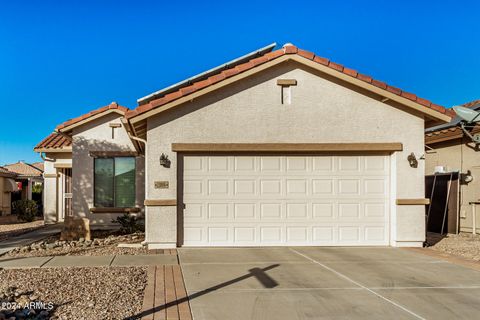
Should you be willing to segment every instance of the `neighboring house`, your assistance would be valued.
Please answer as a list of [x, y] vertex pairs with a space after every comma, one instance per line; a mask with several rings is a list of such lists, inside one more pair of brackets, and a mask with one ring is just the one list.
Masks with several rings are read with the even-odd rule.
[[72, 156], [71, 137], [57, 133], [52, 133], [38, 144], [34, 149], [37, 152], [41, 153], [44, 163], [44, 172], [43, 176], [44, 180], [43, 192], [44, 220], [47, 224], [64, 221], [65, 215], [72, 215], [72, 202], [71, 184], [72, 162]]
[[12, 196], [14, 200], [27, 200], [25, 199], [32, 200], [32, 194], [33, 186], [39, 184], [39, 185], [43, 184], [43, 172], [40, 168], [24, 162], [25, 161], [19, 161], [19, 162], [12, 164], [5, 165], [4, 168], [16, 174], [16, 178], [15, 179], [17, 183], [19, 191], [15, 192]]
[[[274, 44], [140, 99], [136, 109], [131, 110], [112, 104], [58, 126], [55, 133], [71, 140], [73, 216], [90, 218], [92, 225], [106, 226], [117, 213], [144, 211], [146, 220], [146, 242], [150, 248], [167, 248], [179, 246], [383, 245], [400, 246], [422, 246], [425, 236], [424, 161], [416, 161], [424, 152], [424, 128], [451, 121], [451, 113], [442, 107], [287, 43], [283, 48], [273, 51]], [[34, 150], [45, 153], [46, 160], [59, 161], [41, 144]]]
[[11, 193], [18, 190], [16, 182], [15, 183], [16, 174], [3, 167], [0, 166], [0, 216], [7, 215], [11, 214]]
[[[426, 175], [433, 175], [436, 171], [449, 172], [461, 172], [462, 176], [469, 175], [473, 177], [472, 182], [461, 181], [460, 185], [458, 206], [459, 220], [459, 231], [472, 231], [473, 221], [472, 217], [473, 209], [471, 202], [480, 202], [480, 149], [473, 143], [469, 137], [465, 135], [459, 125], [460, 121], [459, 117], [454, 117], [452, 121], [448, 123], [430, 128], [425, 130], [425, 143], [427, 148], [426, 155]], [[480, 100], [476, 100], [462, 105], [474, 109], [480, 112]], [[472, 130], [472, 134], [480, 133], [480, 125], [476, 125]], [[480, 231], [480, 222], [477, 217], [476, 226]], [[479, 212], [480, 208], [475, 211]]]

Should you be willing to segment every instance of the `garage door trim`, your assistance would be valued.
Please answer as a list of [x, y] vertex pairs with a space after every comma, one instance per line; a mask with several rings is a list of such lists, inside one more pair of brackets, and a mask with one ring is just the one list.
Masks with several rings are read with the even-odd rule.
[[[388, 210], [385, 215], [385, 224], [386, 232], [385, 243], [378, 245], [389, 245], [394, 244], [395, 230], [395, 208], [396, 210], [395, 199], [396, 190], [395, 183], [395, 168], [396, 158], [394, 153], [388, 156], [383, 152], [378, 152], [374, 154], [385, 156], [385, 161], [389, 168], [385, 168], [385, 176], [388, 181], [387, 186], [388, 189], [385, 194], [385, 202], [386, 210]], [[185, 157], [196, 156], [202, 156], [206, 157], [211, 156], [217, 156], [220, 154], [209, 152], [205, 152], [192, 154], [187, 152], [188, 153], [179, 153], [178, 162], [182, 164]], [[222, 154], [222, 156], [226, 156], [233, 157], [246, 155], [243, 153], [230, 152], [226, 154]], [[179, 165], [179, 180], [184, 178], [184, 174], [183, 165]], [[259, 157], [263, 154], [258, 152], [250, 152], [252, 156]], [[179, 215], [182, 215], [181, 220], [183, 220], [183, 208], [179, 208]], [[262, 155], [266, 156], [283, 156], [279, 154], [272, 155], [267, 153]], [[184, 245], [191, 246], [191, 244], [183, 243], [180, 240], [179, 245]], [[183, 187], [179, 195], [183, 199]], [[368, 156], [373, 155], [370, 153], [364, 153], [363, 156]], [[322, 153], [319, 153], [318, 156], [326, 156]], [[178, 227], [183, 229], [183, 223]], [[342, 153], [337, 156], [346, 156]], [[178, 231], [184, 234], [184, 230]], [[342, 245], [341, 243], [339, 244], [331, 244], [334, 245]], [[288, 157], [288, 154], [282, 155]], [[308, 156], [312, 157], [313, 155], [309, 154]], [[269, 244], [261, 244], [261, 246], [265, 245]], [[333, 156], [331, 153], [329, 156]]]
[[295, 153], [312, 152], [316, 153], [321, 152], [389, 152], [402, 151], [403, 147], [402, 143], [396, 142], [388, 143], [172, 143], [172, 151], [185, 153], [192, 152], [246, 152], [250, 153], [261, 152], [271, 152], [280, 153], [293, 152]]

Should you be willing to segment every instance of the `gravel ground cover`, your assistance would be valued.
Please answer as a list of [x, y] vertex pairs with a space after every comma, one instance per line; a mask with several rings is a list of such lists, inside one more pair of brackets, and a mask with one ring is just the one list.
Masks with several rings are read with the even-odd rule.
[[[146, 285], [147, 269], [143, 267], [131, 267], [127, 268], [111, 267], [99, 267], [95, 268], [61, 268], [0, 270], [0, 318], [8, 318], [12, 316], [18, 319], [136, 319], [135, 315], [141, 311], [143, 299], [143, 293]], [[2, 310], [1, 306], [23, 306], [32, 302], [37, 302], [37, 307], [16, 310], [4, 308]], [[19, 317], [23, 313], [26, 317]]]
[[451, 234], [444, 236], [437, 234], [427, 234], [427, 243], [430, 249], [464, 257], [465, 258], [471, 259], [476, 261], [480, 261], [480, 235], [474, 235], [467, 233], [461, 233], [457, 235]]
[[154, 254], [155, 252], [144, 247], [138, 248], [119, 248], [118, 244], [122, 243], [133, 244], [138, 244], [144, 241], [144, 233], [137, 233], [126, 235], [119, 234], [117, 231], [92, 231], [91, 239], [90, 241], [82, 239], [78, 241], [59, 241], [60, 235], [52, 236], [42, 241], [33, 243], [31, 245], [15, 249], [5, 254], [5, 256], [12, 257], [52, 256], [63, 256], [67, 255], [74, 256], [92, 256], [115, 255], [127, 255]]
[[43, 219], [39, 218], [38, 220], [31, 222], [25, 222], [19, 221], [15, 215], [10, 215], [8, 216], [4, 216], [0, 217], [0, 241], [5, 240], [11, 237], [17, 236], [33, 230], [38, 229], [44, 226]]

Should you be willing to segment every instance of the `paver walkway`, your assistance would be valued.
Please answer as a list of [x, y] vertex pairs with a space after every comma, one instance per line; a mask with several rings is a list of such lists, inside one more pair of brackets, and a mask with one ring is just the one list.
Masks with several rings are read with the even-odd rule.
[[55, 234], [60, 232], [62, 228], [62, 224], [55, 224], [53, 225], [46, 225], [45, 227], [17, 236], [1, 241], [0, 242], [0, 256], [9, 251], [14, 249], [18, 247], [29, 245], [34, 242], [36, 242]]
[[28, 257], [20, 258], [0, 257], [0, 268], [9, 269], [40, 268], [65, 267], [93, 267], [110, 266], [114, 267], [137, 266], [168, 265], [178, 265], [178, 260], [176, 255], [168, 254], [152, 254], [150, 255], [119, 255], [97, 256], [56, 256], [52, 257], [48, 256], [44, 257]]
[[143, 306], [142, 312], [138, 315], [143, 320], [192, 320], [192, 316], [189, 301], [185, 287], [183, 278], [182, 271], [179, 265], [166, 265], [162, 266], [150, 266], [148, 272], [147, 286], [145, 290]]

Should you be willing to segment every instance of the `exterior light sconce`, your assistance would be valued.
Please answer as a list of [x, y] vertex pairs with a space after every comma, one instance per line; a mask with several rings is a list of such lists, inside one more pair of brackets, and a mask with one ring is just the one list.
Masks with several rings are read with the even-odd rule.
[[410, 167], [415, 168], [419, 167], [418, 166], [418, 159], [417, 161], [415, 154], [413, 152], [409, 155], [408, 155], [407, 159], [409, 163]]
[[466, 173], [461, 173], [460, 177], [461, 179], [461, 183], [463, 184], [467, 184], [473, 181], [473, 177], [471, 171], [469, 170], [468, 169]]
[[169, 158], [168, 160], [168, 156], [163, 153], [162, 153], [160, 157], [160, 165], [166, 168], [170, 168], [171, 164], [171, 162]]

